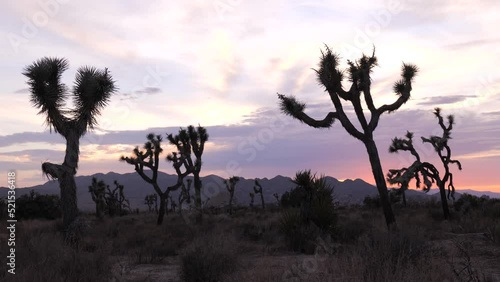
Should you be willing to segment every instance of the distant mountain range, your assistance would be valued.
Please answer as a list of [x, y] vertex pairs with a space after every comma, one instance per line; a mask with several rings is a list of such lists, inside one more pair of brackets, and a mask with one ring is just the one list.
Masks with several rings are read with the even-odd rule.
[[[121, 174], [110, 172], [106, 174], [99, 173], [88, 176], [76, 176], [78, 203], [79, 208], [84, 211], [95, 210], [95, 205], [88, 191], [93, 176], [105, 181], [110, 187], [114, 187], [114, 180], [125, 186], [125, 197], [130, 200], [131, 208], [145, 209], [144, 200], [146, 195], [155, 193], [153, 187], [147, 183], [136, 173]], [[334, 188], [334, 197], [340, 204], [360, 204], [366, 196], [374, 196], [378, 194], [376, 187], [360, 179], [340, 181], [332, 177], [326, 176], [326, 182]], [[224, 205], [230, 196], [224, 185], [224, 179], [216, 175], [209, 175], [202, 178], [203, 185], [202, 200], [207, 201], [207, 205], [217, 206]], [[263, 178], [259, 180], [263, 188], [265, 203], [275, 203], [274, 193], [281, 195], [295, 187], [290, 178], [279, 175], [271, 179]], [[254, 179], [241, 178], [236, 187], [234, 198], [235, 204], [248, 205], [250, 201], [249, 193], [253, 191]], [[17, 197], [29, 193], [32, 189], [41, 194], [60, 194], [59, 182], [55, 181], [49, 181], [42, 185], [16, 189]], [[413, 190], [407, 191], [407, 201], [421, 201], [433, 198], [438, 199], [437, 189], [432, 189], [429, 193]], [[163, 189], [175, 183], [177, 176], [159, 172], [158, 181]], [[467, 193], [477, 196], [486, 195], [492, 198], [500, 198], [500, 193], [475, 191], [471, 190], [457, 190], [458, 196], [462, 193]], [[6, 197], [8, 188], [0, 187], [0, 197]], [[179, 191], [175, 191], [171, 193], [176, 202]], [[260, 205], [260, 196], [255, 196], [255, 205]], [[194, 190], [192, 186], [190, 195], [194, 195]]]

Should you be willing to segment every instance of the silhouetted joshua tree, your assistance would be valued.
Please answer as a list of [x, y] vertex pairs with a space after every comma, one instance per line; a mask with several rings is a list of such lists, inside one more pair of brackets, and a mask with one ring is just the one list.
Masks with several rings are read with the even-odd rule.
[[[326, 45], [326, 50], [322, 54], [319, 65], [319, 69], [315, 70], [319, 83], [324, 86], [334, 106], [335, 111], [329, 112], [324, 119], [318, 120], [311, 117], [304, 112], [306, 104], [298, 101], [295, 97], [278, 94], [282, 112], [293, 117], [314, 128], [330, 128], [335, 120], [339, 120], [341, 124], [350, 135], [363, 142], [367, 151], [382, 205], [387, 226], [391, 229], [396, 222], [389, 200], [387, 187], [377, 148], [375, 143], [373, 134], [378, 124], [381, 115], [386, 112], [392, 112], [400, 108], [409, 99], [412, 88], [412, 81], [417, 72], [417, 66], [402, 63], [402, 78], [394, 84], [393, 91], [399, 96], [395, 102], [377, 108], [374, 104], [371, 91], [371, 74], [373, 67], [377, 65], [377, 59], [375, 55], [375, 49], [371, 56], [364, 55], [355, 62], [348, 61], [349, 67], [347, 71], [351, 85], [348, 91], [344, 90], [342, 83], [344, 79], [344, 72], [339, 69], [338, 56], [332, 53], [331, 49]], [[356, 128], [344, 111], [342, 100], [350, 102], [362, 129]], [[369, 122], [364, 113], [361, 101], [362, 93], [371, 116]]]
[[98, 219], [102, 219], [106, 209], [106, 205], [105, 194], [106, 185], [104, 181], [100, 180], [98, 181], [96, 177], [93, 177], [92, 180], [91, 184], [88, 188], [92, 198], [96, 205], [96, 216]]
[[274, 193], [273, 196], [276, 200], [278, 208], [280, 205], [280, 198], [278, 193]]
[[148, 207], [148, 211], [151, 212], [153, 211], [153, 206], [155, 212], [158, 213], [157, 204], [157, 194], [149, 194], [151, 195], [146, 195], [144, 201], [145, 199], [144, 204], [146, 204]]
[[230, 177], [227, 181], [226, 179], [224, 182], [228, 191], [230, 195], [229, 202], [229, 214], [233, 214], [233, 210], [232, 206], [235, 188], [238, 181], [240, 180], [239, 177], [235, 176], [232, 176], [234, 177]]
[[111, 216], [117, 215], [117, 214], [121, 216], [124, 215], [124, 209], [128, 209], [130, 212], [130, 205], [129, 201], [125, 198], [124, 191], [124, 186], [120, 184], [115, 179], [114, 183], [115, 187], [114, 189], [110, 189], [109, 184], [107, 187], [106, 196], [105, 198], [108, 209], [108, 214]]
[[[424, 187], [422, 187], [425, 192], [428, 192], [434, 182], [438, 185], [440, 193], [442, 207], [445, 219], [449, 219], [450, 214], [447, 199], [453, 196], [455, 190], [453, 182], [453, 175], [450, 171], [449, 165], [455, 163], [461, 171], [462, 167], [461, 162], [451, 159], [451, 150], [448, 144], [448, 140], [451, 139], [451, 132], [454, 122], [454, 115], [447, 116], [448, 121], [448, 125], [445, 125], [440, 108], [436, 108], [434, 113], [443, 132], [442, 136], [432, 136], [429, 138], [420, 137], [424, 143], [429, 143], [433, 146], [439, 157], [444, 167], [444, 175], [441, 177], [438, 170], [433, 164], [422, 161], [420, 156], [413, 146], [413, 133], [408, 131], [404, 138], [394, 138], [388, 152], [395, 153], [402, 151], [408, 151], [417, 159], [408, 167], [404, 167], [400, 169], [390, 169], [387, 175], [387, 181], [392, 184], [399, 184], [403, 191], [407, 190], [409, 184], [412, 179], [416, 179], [416, 187], [420, 188], [423, 180]], [[446, 196], [446, 187], [449, 193]]]
[[191, 202], [191, 197], [190, 193], [192, 182], [193, 182], [192, 179], [187, 179], [186, 182], [187, 182], [187, 186], [183, 183], [181, 187], [181, 191], [178, 196], [179, 210], [179, 214], [183, 213], [182, 212], [182, 206], [185, 201], [188, 204], [192, 203]]
[[169, 193], [181, 187], [183, 180], [190, 172], [189, 168], [186, 168], [186, 171], [182, 172], [181, 167], [186, 164], [187, 164], [184, 156], [175, 152], [167, 156], [167, 161], [171, 162], [178, 176], [177, 182], [173, 185], [168, 187], [165, 191], [162, 191], [158, 182], [159, 160], [159, 156], [163, 150], [161, 147], [162, 137], [151, 133], [146, 136], [148, 140], [143, 147], [144, 151], [140, 150], [137, 146], [133, 151], [134, 155], [133, 157], [126, 157], [122, 156], [120, 160], [132, 165], [134, 165], [135, 171], [148, 183], [152, 185], [159, 198], [160, 206], [158, 214], [157, 225], [161, 225], [165, 214], [167, 210], [166, 202], [169, 197]]
[[[167, 138], [171, 144], [176, 146], [179, 154], [179, 162], [183, 164], [186, 168], [187, 172], [192, 173], [193, 175], [195, 194], [195, 206], [197, 210], [196, 222], [198, 223], [202, 221], [202, 212], [203, 214], [201, 196], [202, 182], [200, 177], [200, 173], [202, 165], [202, 155], [204, 151], [205, 142], [208, 140], [209, 135], [204, 127], [199, 126], [195, 129], [191, 124], [187, 129], [180, 129], [178, 135], [168, 134]], [[192, 154], [194, 154], [194, 161], [192, 155]], [[178, 184], [181, 186], [182, 182]]]
[[261, 202], [262, 211], [263, 210], [265, 210], [265, 205], [263, 193], [262, 187], [258, 180], [256, 178], [255, 181], [255, 186], [253, 187], [255, 195], [256, 194], [260, 194]]
[[[79, 140], [87, 131], [93, 129], [97, 124], [97, 117], [102, 109], [108, 102], [111, 96], [117, 89], [113, 80], [107, 69], [101, 70], [86, 66], [79, 68], [76, 73], [75, 84], [71, 90], [61, 82], [62, 73], [69, 68], [67, 59], [45, 57], [26, 67], [23, 73], [27, 78], [31, 94], [31, 102], [35, 107], [40, 109], [39, 114], [46, 114], [46, 122], [50, 129], [62, 135], [66, 140], [66, 150], [64, 162], [60, 165], [47, 162], [42, 164], [42, 170], [46, 176], [59, 181], [61, 192], [61, 199], [63, 215], [63, 225], [66, 229], [75, 220], [78, 214], [76, 186], [74, 176], [77, 172], [79, 156]], [[72, 96], [75, 108], [70, 110], [65, 109], [67, 96]]]

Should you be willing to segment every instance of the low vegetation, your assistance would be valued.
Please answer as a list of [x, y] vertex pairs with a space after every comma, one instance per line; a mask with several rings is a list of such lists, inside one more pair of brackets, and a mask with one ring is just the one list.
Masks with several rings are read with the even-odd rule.
[[[498, 216], [500, 200], [465, 196], [453, 205], [452, 220], [444, 221], [439, 203], [432, 202], [405, 207], [396, 204], [394, 211], [400, 219], [399, 232], [388, 232], [384, 220], [378, 215], [376, 207], [334, 206], [335, 220], [325, 220], [331, 224], [321, 224], [316, 217], [320, 210], [312, 209], [310, 221], [318, 224], [305, 225], [301, 206], [278, 208], [269, 204], [266, 212], [239, 206], [233, 214], [205, 214], [203, 223], [195, 224], [196, 211], [169, 214], [165, 216], [165, 224], [157, 227], [154, 214], [146, 212], [99, 220], [93, 215], [81, 216], [80, 228], [75, 229], [75, 240], [72, 245], [64, 242], [61, 222], [56, 220], [29, 219], [18, 222], [16, 255], [19, 263], [13, 281], [170, 281], [264, 281], [498, 281], [500, 265], [497, 259], [500, 255]], [[297, 243], [291, 244], [291, 234], [298, 234]], [[2, 234], [0, 244], [5, 245], [7, 238]], [[6, 272], [1, 272], [0, 280], [5, 281]], [[6, 256], [1, 256], [0, 263], [5, 264]], [[2, 221], [0, 228], [5, 229], [5, 221]]]

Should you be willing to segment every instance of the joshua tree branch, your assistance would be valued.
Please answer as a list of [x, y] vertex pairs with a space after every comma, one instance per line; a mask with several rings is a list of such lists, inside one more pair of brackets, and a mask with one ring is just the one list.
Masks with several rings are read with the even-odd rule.
[[280, 105], [282, 112], [293, 117], [306, 124], [312, 127], [317, 128], [329, 128], [334, 122], [338, 117], [337, 113], [333, 112], [329, 112], [323, 120], [317, 120], [312, 118], [303, 112], [305, 108], [305, 104], [302, 104], [293, 97], [287, 97], [283, 95], [278, 93], [278, 97], [280, 100]]

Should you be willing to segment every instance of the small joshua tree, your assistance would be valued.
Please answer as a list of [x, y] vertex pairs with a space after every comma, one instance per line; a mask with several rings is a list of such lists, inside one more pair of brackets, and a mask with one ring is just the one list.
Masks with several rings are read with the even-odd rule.
[[91, 184], [88, 188], [92, 198], [96, 205], [96, 217], [101, 220], [106, 209], [105, 191], [106, 187], [105, 181], [101, 180], [97, 181], [97, 178], [93, 177], [92, 180]]
[[144, 205], [145, 203], [148, 207], [148, 211], [151, 212], [152, 212], [154, 206], [154, 209], [156, 213], [158, 212], [157, 205], [157, 194], [149, 194], [151, 195], [146, 195]]
[[107, 204], [108, 209], [108, 213], [111, 217], [117, 214], [121, 216], [124, 215], [124, 209], [128, 209], [130, 212], [130, 206], [129, 201], [125, 198], [124, 191], [124, 186], [120, 184], [115, 179], [114, 184], [116, 188], [112, 189], [108, 186], [107, 187], [106, 195], [105, 199]]
[[231, 214], [233, 213], [233, 209], [232, 206], [235, 188], [238, 181], [240, 180], [239, 177], [235, 176], [232, 177], [231, 177], [227, 180], [225, 180], [225, 182], [226, 188], [230, 194], [229, 203], [229, 213]]
[[191, 197], [190, 193], [192, 182], [193, 182], [192, 179], [187, 179], [186, 182], [187, 182], [187, 186], [183, 183], [181, 187], [181, 191], [178, 196], [179, 210], [180, 215], [182, 212], [182, 206], [184, 202], [188, 202], [186, 203], [189, 204], [191, 203]]
[[[432, 136], [429, 138], [420, 137], [424, 143], [429, 143], [433, 146], [439, 157], [444, 167], [444, 173], [441, 177], [439, 171], [433, 164], [422, 161], [420, 156], [413, 146], [413, 133], [407, 132], [404, 138], [394, 138], [388, 152], [395, 153], [402, 151], [407, 151], [417, 159], [408, 167], [404, 167], [400, 169], [390, 169], [387, 175], [387, 181], [392, 184], [398, 184], [403, 192], [408, 189], [408, 185], [412, 179], [416, 179], [416, 187], [420, 188], [423, 180], [424, 185], [423, 189], [426, 193], [430, 189], [433, 183], [437, 184], [439, 188], [444, 218], [448, 219], [450, 215], [447, 200], [450, 196], [453, 197], [454, 191], [453, 175], [450, 171], [450, 164], [456, 164], [461, 171], [462, 167], [458, 160], [451, 159], [451, 150], [448, 144], [449, 139], [451, 139], [451, 132], [454, 122], [453, 114], [448, 116], [448, 125], [445, 125], [440, 108], [436, 108], [433, 114], [437, 117], [439, 125], [443, 131], [442, 136]], [[446, 196], [446, 189], [449, 191]]]
[[[202, 221], [202, 216], [203, 212], [201, 195], [202, 183], [200, 175], [202, 164], [202, 155], [204, 151], [205, 142], [207, 141], [209, 136], [205, 128], [200, 126], [196, 128], [191, 125], [186, 129], [180, 129], [177, 135], [168, 134], [167, 138], [172, 145], [175, 145], [178, 151], [179, 159], [178, 158], [179, 163], [185, 166], [187, 172], [193, 174], [194, 187], [195, 191], [195, 206], [197, 210], [196, 222], [199, 223]], [[183, 184], [178, 182], [179, 186]], [[194, 159], [192, 156], [193, 153]]]
[[[62, 73], [69, 68], [67, 59], [45, 57], [26, 67], [22, 75], [27, 76], [31, 95], [31, 102], [35, 107], [40, 109], [39, 114], [46, 114], [46, 122], [50, 129], [62, 135], [66, 140], [66, 152], [63, 164], [55, 164], [47, 162], [42, 164], [42, 170], [48, 177], [59, 180], [63, 215], [63, 225], [66, 230], [78, 215], [76, 185], [74, 177], [77, 171], [79, 158], [79, 139], [98, 124], [96, 118], [107, 104], [111, 96], [117, 89], [113, 80], [107, 69], [99, 70], [93, 67], [84, 66], [77, 70], [74, 87], [70, 90], [61, 81]], [[67, 96], [72, 96], [75, 108], [70, 110], [65, 109]]]
[[[348, 61], [349, 66], [348, 70], [349, 80], [352, 84], [348, 91], [344, 90], [342, 83], [344, 79], [344, 71], [339, 69], [338, 56], [331, 51], [327, 46], [326, 51], [322, 52], [319, 67], [316, 72], [319, 83], [324, 86], [334, 106], [335, 111], [329, 112], [323, 120], [316, 120], [305, 113], [306, 104], [298, 101], [295, 97], [278, 94], [282, 112], [314, 128], [330, 128], [335, 120], [339, 121], [349, 134], [362, 142], [367, 150], [373, 174], [380, 197], [387, 226], [391, 229], [396, 222], [389, 199], [387, 187], [377, 148], [375, 143], [373, 134], [378, 124], [381, 115], [386, 112], [392, 112], [398, 109], [409, 100], [412, 87], [412, 81], [417, 72], [417, 67], [413, 65], [403, 64], [402, 68], [401, 79], [395, 83], [393, 89], [399, 98], [391, 104], [386, 104], [377, 108], [374, 104], [371, 91], [371, 72], [378, 63], [374, 53], [370, 56], [363, 55], [360, 59], [355, 62]], [[343, 107], [342, 100], [350, 102], [362, 129], [357, 129], [345, 112]], [[361, 102], [362, 93], [370, 114], [370, 120], [366, 119]]]
[[[134, 157], [126, 157], [122, 156], [120, 160], [132, 165], [134, 165], [135, 171], [140, 175], [143, 180], [152, 185], [156, 193], [160, 199], [160, 205], [157, 222], [157, 225], [161, 225], [165, 213], [166, 197], [165, 193], [161, 189], [158, 183], [159, 156], [162, 152], [161, 143], [162, 139], [160, 135], [155, 135], [151, 133], [147, 135], [147, 142], [143, 145], [144, 151], [140, 150], [137, 146], [133, 151]], [[147, 173], [149, 169], [151, 173]]]
[[263, 193], [261, 184], [259, 182], [256, 178], [255, 181], [255, 186], [253, 187], [255, 195], [256, 194], [260, 194], [262, 210], [265, 210], [265, 205]]
[[[190, 172], [189, 167], [183, 172], [181, 170], [182, 165], [187, 166], [186, 160], [183, 154], [175, 152], [167, 156], [167, 161], [171, 162], [178, 176], [177, 182], [173, 185], [168, 187], [165, 191], [162, 191], [158, 182], [159, 160], [159, 156], [164, 150], [161, 148], [162, 136], [151, 133], [146, 136], [148, 140], [144, 146], [144, 152], [137, 147], [133, 150], [134, 156], [132, 157], [126, 157], [122, 156], [120, 160], [132, 165], [134, 165], [135, 171], [148, 183], [152, 185], [156, 193], [159, 197], [160, 202], [160, 206], [158, 214], [157, 225], [161, 225], [165, 214], [167, 210], [166, 202], [169, 197], [169, 193], [181, 187], [183, 180]], [[149, 169], [151, 173], [147, 173]]]
[[280, 206], [280, 198], [278, 193], [274, 193], [273, 196], [276, 200], [277, 206]]

